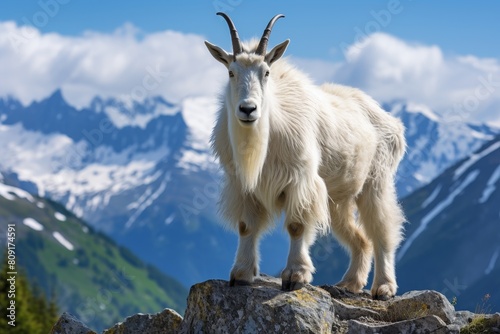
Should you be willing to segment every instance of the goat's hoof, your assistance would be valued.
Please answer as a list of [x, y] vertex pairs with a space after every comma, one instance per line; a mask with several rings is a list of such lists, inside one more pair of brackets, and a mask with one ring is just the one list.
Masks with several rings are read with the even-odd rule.
[[231, 287], [238, 286], [247, 286], [251, 285], [251, 283], [247, 281], [243, 280], [239, 280], [232, 277], [229, 282], [229, 286]]
[[281, 275], [282, 281], [282, 290], [287, 291], [291, 291], [300, 289], [308, 283], [312, 281], [312, 276], [311, 271], [307, 268], [296, 266], [298, 267], [286, 268], [284, 269]]
[[373, 300], [386, 301], [387, 301], [393, 298], [394, 296], [395, 295], [390, 296], [392, 295], [374, 295], [372, 296]]
[[334, 285], [340, 288], [343, 288], [352, 293], [353, 293], [357, 294], [362, 292], [362, 288], [366, 285], [356, 280], [343, 280]]
[[396, 288], [397, 290], [396, 284], [392, 283], [388, 283], [372, 287], [371, 291], [373, 300], [377, 300], [386, 301], [394, 297], [396, 293]]
[[282, 290], [285, 291], [291, 291], [298, 290], [305, 286], [305, 283], [296, 281], [285, 280], [283, 281], [282, 282]]
[[229, 286], [233, 287], [234, 286], [246, 286], [251, 285], [258, 273], [257, 267], [255, 266], [249, 268], [243, 267], [237, 266], [239, 267], [235, 267], [231, 270], [230, 277]]

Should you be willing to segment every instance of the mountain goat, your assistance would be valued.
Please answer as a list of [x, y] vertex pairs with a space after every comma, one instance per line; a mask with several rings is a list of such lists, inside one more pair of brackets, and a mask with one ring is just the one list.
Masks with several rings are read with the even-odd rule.
[[397, 288], [395, 273], [395, 252], [401, 240], [404, 217], [396, 198], [394, 183], [395, 172], [405, 150], [404, 128], [401, 122], [387, 113], [371, 98], [357, 89], [333, 84], [314, 85], [308, 77], [281, 58], [289, 43], [289, 39], [266, 52], [269, 37], [274, 23], [284, 15], [277, 15], [270, 21], [259, 42], [241, 43], [234, 25], [225, 13], [216, 13], [225, 19], [229, 27], [232, 40], [233, 54], [229, 53], [217, 46], [205, 41], [211, 55], [228, 68], [229, 82], [221, 99], [217, 120], [212, 132], [211, 145], [226, 174], [220, 201], [220, 211], [231, 227], [239, 231], [239, 242], [234, 264], [230, 274], [230, 286], [250, 284], [259, 272], [259, 237], [268, 229], [281, 213], [285, 212], [285, 226], [291, 239], [287, 264], [281, 274], [283, 290], [295, 290], [312, 281], [314, 269], [308, 250], [315, 240], [317, 232], [326, 232], [331, 228], [338, 239], [350, 252], [350, 266], [338, 285], [356, 293], [366, 286], [373, 256], [375, 269], [371, 292], [374, 299], [386, 299], [395, 295]]

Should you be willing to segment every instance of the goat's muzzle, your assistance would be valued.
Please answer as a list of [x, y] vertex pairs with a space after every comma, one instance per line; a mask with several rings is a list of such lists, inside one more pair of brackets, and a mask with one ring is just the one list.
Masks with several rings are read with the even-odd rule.
[[252, 103], [241, 103], [238, 107], [238, 109], [237, 114], [238, 118], [243, 125], [249, 125], [255, 122], [259, 117], [256, 104]]

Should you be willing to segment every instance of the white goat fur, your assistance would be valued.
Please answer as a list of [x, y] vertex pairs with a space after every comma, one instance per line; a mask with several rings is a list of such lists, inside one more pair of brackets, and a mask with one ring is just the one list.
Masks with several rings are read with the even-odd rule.
[[[355, 88], [332, 84], [314, 85], [309, 78], [282, 59], [269, 63], [270, 75], [264, 89], [255, 89], [254, 83], [244, 83], [247, 87], [232, 87], [229, 82], [222, 98], [217, 120], [212, 135], [212, 146], [225, 172], [225, 180], [220, 201], [220, 209], [229, 226], [239, 230], [240, 240], [231, 278], [236, 284], [252, 282], [259, 271], [258, 239], [261, 234], [269, 228], [282, 211], [286, 214], [285, 225], [291, 236], [289, 260], [282, 276], [284, 289], [295, 289], [311, 281], [314, 268], [309, 255], [309, 248], [315, 240], [316, 232], [327, 232], [330, 228], [351, 253], [351, 264], [339, 285], [356, 292], [362, 289], [367, 283], [373, 251], [375, 256], [375, 273], [372, 291], [374, 297], [387, 298], [395, 294], [397, 288], [394, 265], [395, 252], [401, 240], [404, 217], [397, 202], [394, 185], [395, 172], [405, 150], [404, 128], [401, 122], [387, 113], [371, 98]], [[237, 94], [246, 91], [256, 101], [261, 115], [254, 126], [241, 126], [234, 112], [243, 98]], [[243, 43], [243, 51], [234, 60], [242, 71], [267, 60], [255, 54], [256, 42]], [[358, 210], [358, 225], [355, 220], [355, 206]], [[215, 57], [211, 44], [206, 44]]]

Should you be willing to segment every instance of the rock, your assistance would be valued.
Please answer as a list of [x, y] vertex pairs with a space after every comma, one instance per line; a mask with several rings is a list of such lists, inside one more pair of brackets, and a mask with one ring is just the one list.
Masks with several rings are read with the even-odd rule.
[[[434, 333], [438, 334], [459, 333], [500, 333], [500, 313], [492, 314], [477, 314], [467, 311], [455, 312], [454, 308], [443, 295], [435, 291], [412, 291], [385, 301], [373, 300], [368, 292], [354, 294], [342, 288], [331, 286], [314, 287], [308, 284], [296, 291], [281, 291], [281, 279], [263, 275], [251, 285], [230, 287], [227, 281], [211, 280], [192, 286], [188, 299], [188, 304], [184, 319], [175, 311], [168, 309], [156, 314], [138, 314], [131, 316], [107, 330], [102, 334], [145, 334], [166, 333], [170, 334], [211, 333], [387, 333]], [[64, 313], [53, 328], [50, 334], [96, 334], [69, 314]]]
[[389, 301], [387, 316], [396, 316], [393, 321], [397, 321], [407, 319], [425, 316], [430, 314], [435, 315], [442, 319], [447, 324], [453, 323], [455, 319], [455, 310], [451, 303], [447, 300], [445, 296], [438, 292], [429, 290], [425, 290], [423, 291], [412, 291], [404, 294], [400, 297], [396, 297], [391, 301]]
[[497, 313], [493, 314], [491, 318], [493, 323], [496, 328], [500, 329], [500, 314], [498, 311]]
[[250, 286], [229, 287], [228, 281], [212, 280], [195, 285], [191, 288], [188, 299], [188, 304], [181, 333], [326, 333], [331, 333], [333, 324], [335, 320], [333, 303], [329, 294], [322, 289], [308, 285], [299, 290], [287, 292], [281, 290], [281, 280], [267, 276], [261, 276]]
[[359, 306], [355, 306], [347, 304], [344, 302], [339, 301], [335, 299], [331, 299], [334, 305], [334, 309], [337, 317], [341, 320], [347, 320], [358, 319], [362, 317], [368, 317], [374, 319], [379, 319], [381, 316], [379, 312], [365, 307]]
[[441, 318], [435, 315], [431, 315], [423, 317], [391, 323], [368, 323], [350, 319], [347, 333], [358, 334], [373, 334], [377, 333], [392, 334], [412, 333], [413, 334], [434, 333], [438, 334], [459, 333], [459, 329], [449, 329]]
[[384, 301], [373, 300], [370, 293], [364, 291], [361, 293], [357, 294], [350, 292], [343, 288], [325, 285], [320, 287], [329, 292], [333, 302], [336, 316], [341, 320], [352, 320], [362, 318], [367, 318], [377, 320], [382, 318], [382, 314], [386, 311], [387, 306]]
[[154, 314], [137, 314], [126, 318], [124, 322], [116, 324], [111, 328], [104, 331], [103, 334], [142, 334], [146, 333], [151, 334], [162, 334], [179, 333], [182, 317], [177, 312], [171, 309], [166, 309], [161, 312]]
[[321, 286], [332, 295], [336, 315], [339, 320], [346, 321], [345, 329], [349, 333], [355, 333], [359, 332], [366, 333], [403, 333], [424, 332], [431, 329], [437, 333], [458, 333], [460, 328], [467, 324], [463, 318], [470, 315], [466, 313], [460, 314], [460, 317], [457, 321], [454, 308], [443, 295], [435, 291], [426, 290], [422, 291], [412, 291], [385, 301], [373, 300], [368, 292], [354, 294], [341, 288], [333, 286]]
[[460, 333], [466, 334], [481, 333], [500, 333], [500, 313], [496, 313], [492, 315], [490, 314], [484, 315], [486, 314], [474, 314], [472, 319], [469, 324], [461, 328]]
[[455, 312], [455, 319], [454, 323], [460, 326], [461, 327], [463, 327], [467, 325], [472, 321], [475, 316], [475, 314], [469, 311], [459, 311]]
[[69, 313], [64, 312], [53, 327], [50, 332], [50, 334], [97, 334]]

